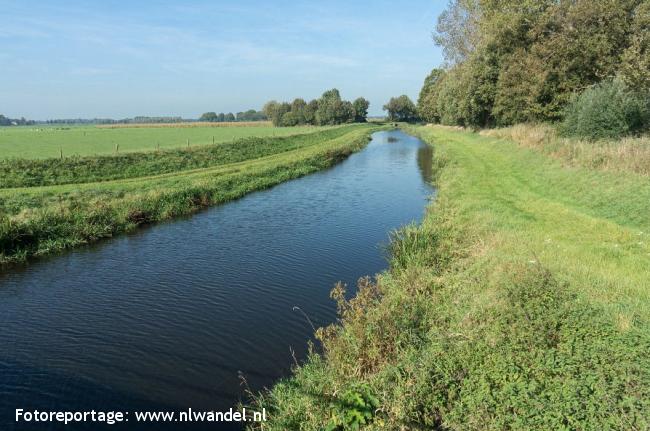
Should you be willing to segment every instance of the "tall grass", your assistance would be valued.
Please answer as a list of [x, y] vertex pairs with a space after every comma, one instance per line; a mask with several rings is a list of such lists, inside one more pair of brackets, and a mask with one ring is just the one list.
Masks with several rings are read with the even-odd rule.
[[485, 136], [498, 137], [512, 140], [524, 147], [530, 148], [566, 162], [571, 165], [613, 171], [626, 172], [632, 172], [646, 176], [650, 176], [650, 136], [634, 137], [628, 137], [616, 139], [604, 139], [593, 141], [563, 137], [559, 136], [556, 128], [550, 125], [542, 124], [537, 125], [529, 124], [520, 124], [511, 127], [485, 130], [480, 133]]

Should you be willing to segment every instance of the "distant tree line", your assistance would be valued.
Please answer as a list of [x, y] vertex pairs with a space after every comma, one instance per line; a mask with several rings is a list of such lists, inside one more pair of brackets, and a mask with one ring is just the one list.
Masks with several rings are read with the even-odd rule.
[[28, 125], [32, 125], [37, 123], [33, 120], [27, 120], [23, 117], [19, 119], [11, 119], [0, 114], [0, 126], [7, 126]]
[[[618, 0], [604, 1], [582, 0], [567, 1], [547, 0], [452, 0], [438, 19], [434, 40], [442, 48], [447, 62], [445, 67], [433, 70], [425, 81], [418, 100], [418, 113], [426, 121], [454, 125], [481, 127], [508, 125], [521, 122], [566, 120], [569, 112], [574, 122], [586, 115], [598, 114], [600, 109], [616, 109], [605, 103], [608, 95], [615, 98], [619, 111], [607, 113], [607, 121], [628, 123], [623, 129], [630, 130], [648, 122], [650, 83], [650, 2], [646, 0]], [[592, 92], [586, 96], [579, 98], [584, 91]]]
[[266, 120], [266, 115], [260, 111], [251, 110], [243, 112], [223, 114], [207, 113], [203, 114], [199, 120], [193, 119], [186, 119], [179, 116], [136, 116], [132, 118], [115, 119], [105, 118], [94, 118], [90, 119], [78, 118], [59, 119], [39, 120], [11, 119], [0, 114], [0, 126], [48, 124], [61, 124], [70, 125], [74, 124], [89, 125], [97, 124], [101, 125], [120, 124], [140, 124], [179, 123], [201, 121], [226, 122], [243, 121], [261, 121]]
[[262, 121], [267, 120], [267, 117], [264, 112], [251, 109], [244, 112], [238, 112], [236, 115], [231, 112], [226, 114], [222, 113], [208, 112], [202, 114], [198, 121], [211, 122], [232, 122], [239, 121], [237, 122]]
[[366, 122], [369, 105], [368, 101], [361, 97], [357, 98], [353, 102], [342, 100], [338, 89], [335, 88], [324, 92], [320, 98], [307, 102], [301, 98], [297, 98], [290, 103], [286, 102], [268, 101], [263, 108], [263, 112], [272, 123], [276, 126], [319, 125], [332, 125], [359, 122]]
[[132, 118], [116, 119], [104, 118], [82, 119], [84, 118], [61, 119], [53, 119], [36, 122], [40, 124], [144, 124], [167, 123], [177, 123], [195, 121], [195, 120], [186, 119], [176, 116], [160, 116], [156, 117], [144, 116], [137, 116]]

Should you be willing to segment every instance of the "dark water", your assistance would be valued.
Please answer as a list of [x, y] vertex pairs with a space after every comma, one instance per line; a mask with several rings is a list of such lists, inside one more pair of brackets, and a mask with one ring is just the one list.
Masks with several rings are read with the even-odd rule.
[[[292, 308], [297, 305], [318, 328], [335, 320], [335, 306], [328, 293], [339, 279], [353, 286], [359, 277], [386, 269], [384, 246], [392, 229], [421, 218], [430, 195], [431, 149], [414, 138], [397, 131], [376, 133], [368, 147], [331, 169], [276, 186], [182, 220], [153, 226], [129, 235], [44, 260], [0, 274], [0, 429], [61, 429], [51, 423], [17, 427], [14, 421], [15, 408], [53, 410], [184, 410], [188, 408], [225, 411], [243, 398], [240, 373], [255, 391], [288, 374], [294, 352], [298, 360], [304, 359], [312, 328], [303, 314]], [[131, 422], [110, 429], [177, 429], [155, 424], [141, 425]], [[225, 429], [229, 427], [211, 424], [202, 428]], [[65, 429], [99, 429], [77, 425]], [[199, 429], [185, 423], [179, 429]]]

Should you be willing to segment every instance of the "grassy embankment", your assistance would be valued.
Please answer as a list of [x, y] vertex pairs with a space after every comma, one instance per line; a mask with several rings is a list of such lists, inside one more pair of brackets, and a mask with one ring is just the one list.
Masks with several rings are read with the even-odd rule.
[[[373, 282], [362, 281], [356, 298], [345, 303], [338, 288], [332, 294], [338, 301], [342, 324], [318, 331], [325, 354], [314, 355], [287, 380], [281, 382], [256, 401], [268, 408], [271, 419], [262, 429], [353, 429], [353, 423], [370, 422], [368, 429], [434, 429], [647, 430], [650, 426], [650, 179], [627, 168], [626, 157], [611, 158], [608, 170], [585, 168], [573, 158], [539, 144], [535, 151], [509, 140], [439, 127], [411, 127], [407, 129], [434, 146], [439, 194], [420, 225], [405, 228], [393, 238], [390, 270]], [[555, 147], [584, 144], [549, 141]]]
[[[210, 145], [194, 149], [136, 153], [122, 156], [77, 158], [70, 160], [51, 160], [13, 161], [24, 168], [25, 176], [20, 170], [10, 169], [11, 161], [0, 170], [0, 183], [28, 184], [32, 187], [0, 188], [0, 263], [23, 260], [28, 257], [41, 255], [86, 243], [132, 229], [141, 224], [158, 221], [193, 212], [200, 208], [229, 200], [329, 166], [365, 145], [371, 132], [380, 127], [370, 125], [352, 125], [289, 137], [249, 138], [234, 143]], [[122, 179], [109, 180], [118, 176]]]
[[593, 141], [559, 137], [555, 127], [543, 124], [535, 125], [520, 124], [515, 126], [504, 128], [481, 131], [481, 135], [511, 139], [521, 146], [535, 150], [574, 166], [617, 172], [631, 172], [650, 177], [650, 136], [634, 137]]
[[189, 139], [190, 146], [205, 145], [215, 143], [222, 143], [249, 137], [261, 137], [286, 136], [317, 131], [326, 128], [309, 126], [301, 127], [274, 127], [265, 121], [260, 124], [239, 123], [235, 126], [218, 123], [212, 125], [204, 123], [193, 123], [189, 126], [181, 124], [164, 124], [97, 126], [40, 126], [0, 127], [0, 159], [24, 158], [28, 159], [59, 158], [62, 152], [64, 157], [79, 156], [109, 155], [121, 153], [162, 149], [185, 148]]

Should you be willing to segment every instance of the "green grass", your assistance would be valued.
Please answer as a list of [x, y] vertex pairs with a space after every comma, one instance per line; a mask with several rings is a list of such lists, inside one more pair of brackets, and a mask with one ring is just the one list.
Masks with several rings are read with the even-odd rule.
[[300, 127], [274, 127], [266, 126], [222, 127], [188, 127], [100, 128], [92, 126], [46, 126], [0, 127], [0, 159], [14, 158], [38, 159], [59, 157], [62, 149], [64, 157], [106, 155], [115, 154], [117, 144], [121, 153], [154, 150], [158, 148], [169, 149], [186, 147], [188, 139], [191, 146], [212, 144], [214, 136], [215, 143], [228, 142], [242, 138], [257, 137], [285, 136], [316, 131], [322, 129], [310, 126]]
[[[347, 303], [339, 288], [333, 292], [341, 313], [341, 323], [318, 331], [324, 354], [314, 354], [295, 374], [255, 400], [255, 405], [267, 407], [271, 419], [262, 429], [352, 429], [364, 400], [378, 399], [379, 407], [367, 421], [367, 429], [542, 430], [647, 430], [650, 425], [650, 179], [639, 174], [574, 168], [510, 141], [436, 127], [411, 127], [407, 129], [435, 147], [439, 193], [420, 226], [406, 227], [393, 237], [390, 270], [374, 281], [362, 280], [356, 298]], [[356, 403], [347, 402], [353, 392]]]
[[[263, 150], [251, 152], [255, 158], [211, 166], [117, 180], [45, 186], [0, 189], [0, 263], [24, 260], [31, 256], [38, 256], [83, 244], [133, 229], [139, 225], [167, 219], [242, 196], [249, 192], [265, 188], [329, 166], [365, 145], [371, 132], [377, 130], [379, 126], [365, 125], [350, 125], [338, 129], [319, 132], [320, 136], [310, 134], [295, 138], [268, 138], [255, 144], [277, 150], [278, 152]], [[205, 156], [201, 151], [191, 152], [202, 160]], [[244, 146], [242, 150], [248, 157], [250, 149]]]
[[350, 128], [341, 127], [284, 137], [251, 137], [225, 143], [168, 150], [126, 153], [115, 155], [56, 158], [44, 159], [7, 159], [0, 162], [0, 186], [7, 188], [42, 186], [103, 181], [152, 175], [211, 167], [258, 158], [325, 142], [349, 132]]

